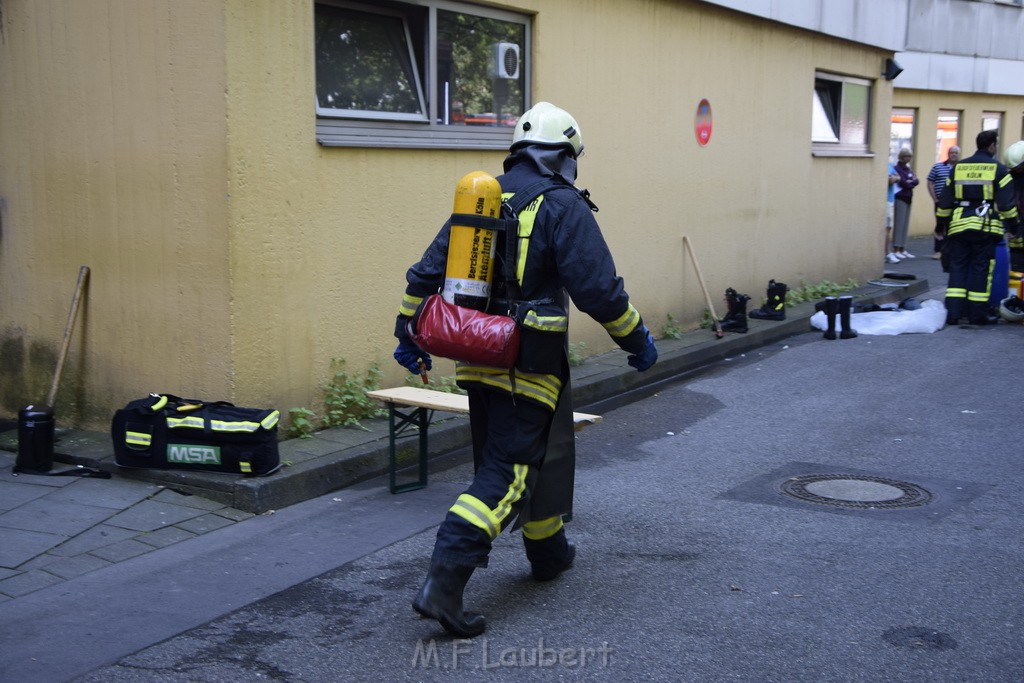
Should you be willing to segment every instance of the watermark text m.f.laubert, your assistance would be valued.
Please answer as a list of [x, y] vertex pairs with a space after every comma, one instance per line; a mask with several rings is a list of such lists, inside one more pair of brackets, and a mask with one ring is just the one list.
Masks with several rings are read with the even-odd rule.
[[582, 646], [554, 647], [547, 645], [542, 636], [536, 643], [525, 646], [494, 647], [486, 638], [470, 640], [462, 639], [438, 641], [434, 639], [416, 641], [412, 658], [412, 668], [430, 668], [452, 670], [475, 668], [486, 669], [511, 668], [563, 668], [572, 669], [592, 667], [607, 668], [611, 665], [611, 656], [614, 651], [606, 641], [595, 647]]

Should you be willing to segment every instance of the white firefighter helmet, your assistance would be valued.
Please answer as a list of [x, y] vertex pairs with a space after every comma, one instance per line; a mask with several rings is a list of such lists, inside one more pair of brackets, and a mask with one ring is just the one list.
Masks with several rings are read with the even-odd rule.
[[1024, 140], [1019, 141], [1014, 143], [1007, 148], [1004, 153], [1004, 162], [1009, 169], [1013, 169], [1021, 164], [1024, 160]]
[[579, 157], [583, 150], [582, 137], [576, 120], [566, 111], [548, 102], [539, 102], [522, 114], [515, 127], [511, 149], [524, 144], [537, 144], [556, 147], [565, 146], [572, 150], [574, 157]]
[[1008, 322], [1015, 322], [1017, 323], [1024, 322], [1024, 301], [1015, 295], [1002, 300], [1000, 304], [999, 311], [1002, 318]]

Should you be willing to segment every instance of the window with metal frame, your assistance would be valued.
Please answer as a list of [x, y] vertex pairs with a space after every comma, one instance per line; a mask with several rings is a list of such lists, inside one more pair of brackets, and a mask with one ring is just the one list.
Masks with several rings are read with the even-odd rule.
[[914, 150], [915, 146], [917, 115], [917, 110], [912, 108], [893, 108], [891, 112], [890, 125], [890, 137], [889, 160], [891, 164], [897, 164], [899, 151], [904, 148]]
[[869, 146], [869, 129], [872, 83], [866, 79], [816, 72], [812, 102], [812, 129], [811, 133], [812, 151], [815, 156], [871, 156]]
[[943, 110], [939, 109], [936, 128], [936, 150], [935, 163], [943, 162], [949, 157], [949, 149], [953, 146], [959, 146], [960, 120], [961, 112], [957, 110]]
[[1002, 124], [1004, 116], [1002, 112], [982, 111], [981, 131], [990, 130], [995, 130], [999, 135], [999, 143], [1001, 147], [1003, 143], [1002, 136]]
[[373, 4], [334, 0], [314, 3], [317, 139], [324, 146], [506, 149], [511, 139], [511, 130], [528, 104], [530, 21], [529, 15], [445, 0], [418, 0], [414, 3], [380, 0]]

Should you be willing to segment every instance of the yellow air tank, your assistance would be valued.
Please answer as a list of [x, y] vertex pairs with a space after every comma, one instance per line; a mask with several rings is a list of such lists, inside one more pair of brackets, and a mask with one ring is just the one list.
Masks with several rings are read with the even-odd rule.
[[457, 214], [466, 214], [492, 218], [498, 218], [501, 205], [501, 187], [496, 179], [482, 171], [475, 171], [462, 177], [456, 187], [450, 235], [444, 285], [442, 293], [443, 298], [450, 303], [479, 310], [486, 310], [491, 291], [496, 244], [496, 231], [476, 226], [459, 225]]

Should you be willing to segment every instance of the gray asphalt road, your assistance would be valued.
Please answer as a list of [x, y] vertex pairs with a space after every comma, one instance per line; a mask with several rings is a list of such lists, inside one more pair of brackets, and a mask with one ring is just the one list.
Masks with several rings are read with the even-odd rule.
[[[1019, 431], [1021, 370], [1015, 359], [1024, 328], [1004, 325], [983, 329], [948, 329], [932, 334], [826, 341], [813, 332], [660, 387], [657, 393], [621, 407], [601, 406], [605, 424], [580, 432], [576, 514], [568, 529], [579, 547], [577, 566], [550, 585], [531, 582], [518, 539], [505, 534], [495, 545], [490, 568], [476, 573], [467, 592], [467, 605], [488, 615], [488, 631], [475, 641], [454, 641], [412, 611], [409, 604], [422, 579], [447, 498], [470, 475], [464, 466], [437, 476], [415, 519], [378, 536], [383, 547], [367, 552], [345, 548], [345, 535], [315, 529], [317, 525], [347, 524], [373, 539], [375, 525], [388, 526], [390, 496], [381, 489], [360, 492], [364, 505], [304, 517], [309, 539], [291, 536], [277, 548], [272, 535], [260, 540], [258, 564], [264, 571], [306, 552], [331, 569], [105, 665], [78, 679], [83, 682], [186, 681], [576, 680], [617, 681], [1024, 681], [1021, 441]], [[235, 590], [231, 566], [223, 566], [215, 586], [226, 595]]]

